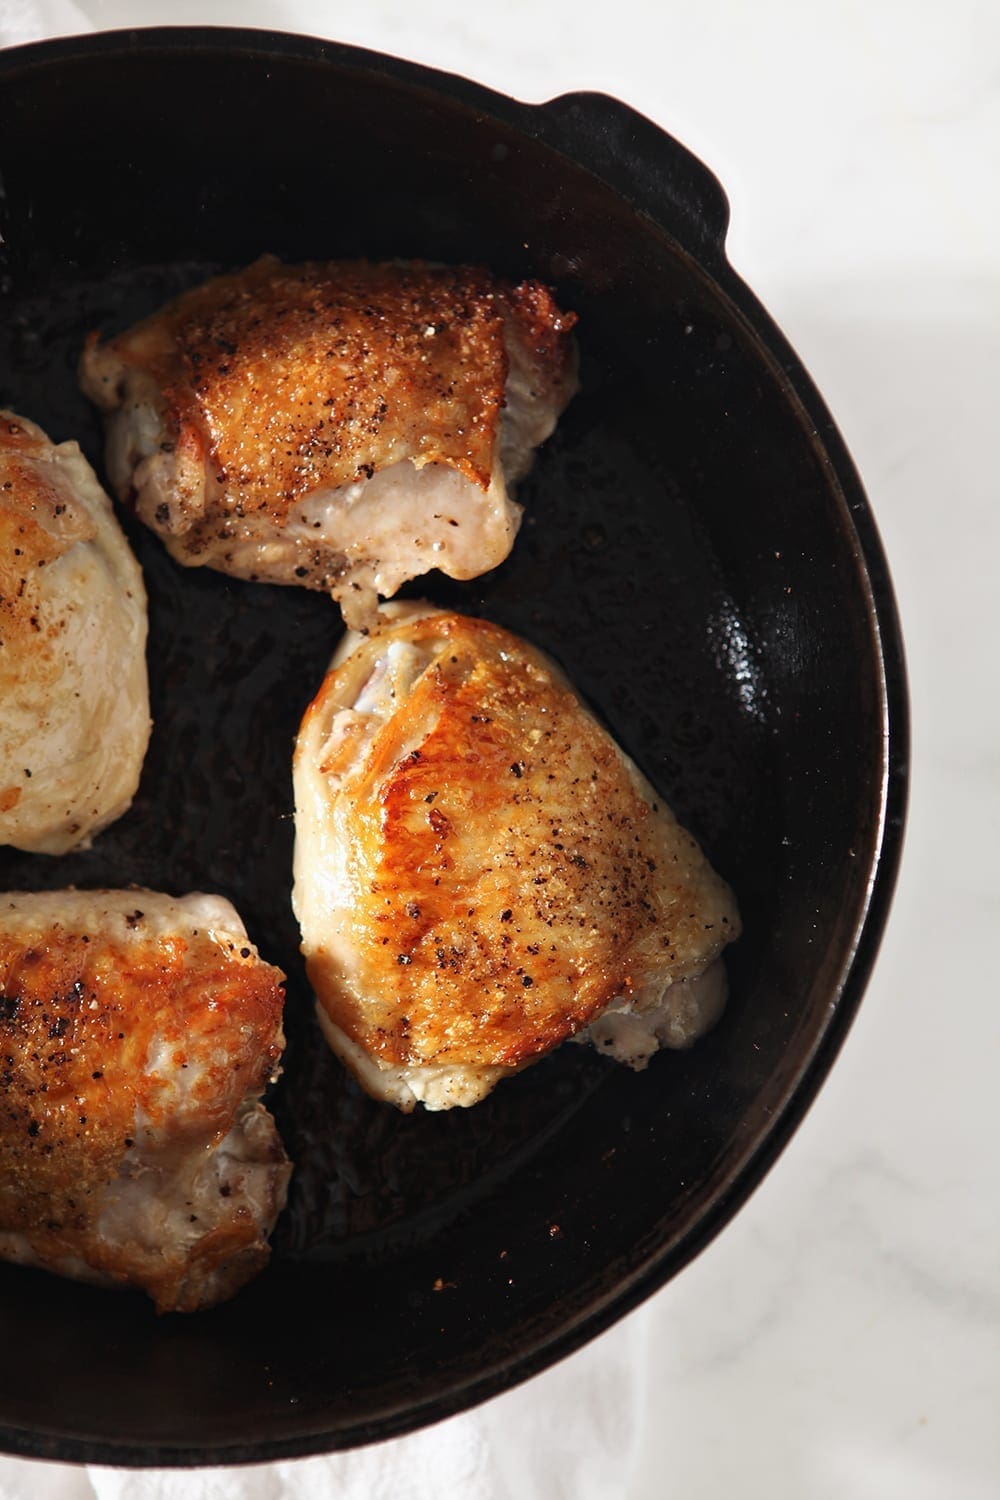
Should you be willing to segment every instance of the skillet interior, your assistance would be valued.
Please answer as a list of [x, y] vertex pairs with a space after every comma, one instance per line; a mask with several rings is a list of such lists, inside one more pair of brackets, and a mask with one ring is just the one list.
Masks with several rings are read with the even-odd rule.
[[[580, 317], [583, 388], [521, 491], [528, 516], [509, 563], [470, 586], [435, 578], [410, 590], [507, 624], [553, 654], [700, 840], [739, 896], [747, 933], [730, 957], [732, 1000], [721, 1026], [689, 1054], [660, 1055], [641, 1076], [573, 1047], [506, 1084], [473, 1111], [404, 1118], [360, 1095], [318, 1041], [290, 910], [290, 742], [342, 628], [335, 608], [319, 597], [178, 569], [142, 528], [128, 528], [150, 588], [154, 735], [136, 805], [88, 853], [57, 861], [0, 850], [0, 888], [116, 884], [222, 891], [234, 901], [262, 952], [289, 972], [286, 1070], [273, 1104], [298, 1171], [269, 1272], [231, 1304], [199, 1317], [156, 1319], [138, 1295], [112, 1295], [0, 1265], [0, 1327], [17, 1356], [0, 1369], [0, 1441], [13, 1451], [130, 1463], [217, 1462], [347, 1446], [429, 1421], [526, 1375], [597, 1331], [680, 1267], [724, 1223], [769, 1165], [819, 1084], [859, 999], [895, 871], [896, 831], [871, 894], [888, 819], [900, 821], [902, 772], [887, 765], [883, 728], [902, 757], [901, 663], [888, 584], [859, 486], [828, 417], [787, 347], [720, 256], [725, 205], [710, 179], [673, 143], [610, 101], [580, 99], [533, 110], [428, 72], [343, 49], [249, 33], [166, 33], [81, 39], [0, 56], [0, 401], [81, 445], [100, 469], [100, 428], [76, 387], [75, 366], [86, 331], [120, 327], [216, 267], [246, 263], [266, 248], [288, 258], [371, 255], [483, 261], [499, 272], [550, 278]], [[889, 688], [883, 683], [879, 631], [888, 639]], [[573, 162], [589, 150], [597, 173]]]

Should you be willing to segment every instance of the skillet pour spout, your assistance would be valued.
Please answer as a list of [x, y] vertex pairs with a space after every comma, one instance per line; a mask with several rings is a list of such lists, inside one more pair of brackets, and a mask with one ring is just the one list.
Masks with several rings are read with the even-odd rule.
[[728, 958], [730, 1001], [721, 1022], [690, 1051], [659, 1055], [638, 1075], [577, 1047], [561, 1049], [471, 1110], [403, 1117], [361, 1095], [319, 1041], [291, 908], [291, 742], [342, 629], [329, 599], [177, 568], [152, 537], [124, 518], [149, 590], [153, 737], [134, 807], [87, 850], [51, 862], [0, 849], [0, 890], [105, 886], [216, 891], [232, 900], [265, 957], [288, 973], [284, 1072], [269, 1101], [296, 1169], [268, 1271], [230, 1303], [199, 1316], [157, 1318], [136, 1298], [0, 1264], [0, 1326], [8, 1358], [0, 1374], [0, 1447], [17, 1454], [116, 1464], [222, 1464], [321, 1452], [402, 1434], [509, 1387], [582, 1345], [677, 1273], [726, 1225], [777, 1158], [823, 1082], [858, 1008], [886, 918], [900, 853], [908, 762], [903, 651], [887, 567], [864, 491], [827, 408], [781, 332], [725, 260], [726, 198], [713, 176], [677, 142], [615, 99], [580, 93], [531, 107], [445, 74], [349, 47], [258, 31], [175, 28], [70, 38], [0, 52], [0, 400], [102, 464], [102, 432], [75, 379], [80, 349], [93, 328], [112, 335], [211, 273], [273, 253], [285, 259], [404, 258], [483, 264], [501, 276], [541, 278], [578, 317], [581, 388], [519, 493], [526, 517], [509, 561], [471, 584], [435, 577], [420, 587], [440, 605], [496, 620], [554, 657], [736, 891], [745, 931]]

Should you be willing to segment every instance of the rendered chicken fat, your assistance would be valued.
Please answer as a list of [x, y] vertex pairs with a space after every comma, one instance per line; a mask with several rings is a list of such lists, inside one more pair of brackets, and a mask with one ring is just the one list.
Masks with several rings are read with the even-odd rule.
[[303, 721], [294, 756], [296, 834], [293, 901], [325, 1037], [369, 1092], [409, 1110], [418, 1100], [433, 1109], [476, 1103], [499, 1081], [568, 1039], [587, 1039], [612, 1056], [641, 1068], [659, 1045], [687, 1045], [718, 1017], [726, 997], [720, 952], [740, 931], [733, 894], [635, 767], [581, 703], [557, 668], [539, 652], [493, 624], [419, 606], [396, 605], [383, 627], [366, 639], [347, 636]]
[[511, 549], [521, 515], [508, 490], [523, 474], [576, 388], [573, 315], [560, 313], [547, 289], [534, 282], [509, 286], [474, 268], [350, 262], [286, 266], [268, 256], [239, 272], [209, 280], [103, 346], [92, 337], [81, 363], [82, 387], [108, 417], [108, 470], [121, 500], [133, 500], [140, 518], [161, 536], [172, 556], [185, 565], [207, 565], [240, 577], [326, 590], [338, 601], [349, 624], [365, 629], [376, 620], [378, 596], [390, 597], [404, 581], [434, 568], [466, 580], [500, 564]]
[[102, 489], [75, 442], [53, 445], [34, 423], [0, 410], [0, 844], [55, 855], [89, 845], [94, 835], [128, 809], [137, 787], [150, 732], [146, 661], [146, 598], [141, 573]]
[[259, 1099], [278, 1066], [283, 1045], [281, 972], [259, 959], [234, 909], [220, 897], [197, 894], [181, 898], [138, 890], [13, 893], [0, 897], [0, 1257], [101, 1284], [142, 1287], [162, 1311], [193, 1311], [230, 1297], [262, 1268], [269, 1256], [268, 1237], [285, 1199], [290, 1168], [271, 1117]]

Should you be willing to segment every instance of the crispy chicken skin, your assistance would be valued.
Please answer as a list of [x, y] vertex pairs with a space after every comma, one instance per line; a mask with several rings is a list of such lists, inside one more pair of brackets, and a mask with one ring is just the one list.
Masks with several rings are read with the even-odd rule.
[[733, 895], [646, 781], [582, 704], [560, 671], [538, 651], [495, 625], [416, 605], [396, 605], [392, 619], [366, 638], [347, 637], [301, 725], [294, 757], [296, 836], [293, 901], [326, 1039], [371, 1092], [408, 1110], [420, 1099], [429, 1109], [474, 1104], [496, 1084], [565, 1040], [585, 1036], [631, 1065], [642, 1067], [659, 1044], [686, 1045], [716, 1018], [726, 997], [720, 951], [740, 930]]
[[436, 567], [457, 578], [472, 578], [502, 562], [512, 546], [521, 514], [507, 488], [528, 470], [534, 448], [546, 438], [576, 387], [573, 315], [560, 312], [547, 289], [534, 281], [512, 287], [475, 268], [358, 262], [285, 264], [266, 256], [242, 271], [209, 280], [105, 345], [93, 334], [81, 361], [82, 388], [108, 416], [108, 469], [114, 486], [182, 564], [210, 566], [243, 578], [307, 586], [334, 595], [350, 625], [362, 629], [374, 623], [378, 596], [390, 597], [404, 581]]
[[260, 960], [231, 904], [217, 896], [172, 897], [137, 889], [0, 895], [0, 1257], [101, 1284], [139, 1286], [153, 1298], [159, 1311], [194, 1311], [230, 1297], [262, 1268], [269, 1256], [267, 1238], [284, 1201], [290, 1169], [272, 1120], [258, 1099], [277, 1069], [283, 1045], [281, 971]]
[[8, 411], [0, 411], [0, 844], [56, 855], [89, 844], [94, 835], [128, 808], [136, 790], [150, 732], [146, 660], [146, 598], [141, 573], [105, 495], [75, 442], [53, 445], [36, 425]]

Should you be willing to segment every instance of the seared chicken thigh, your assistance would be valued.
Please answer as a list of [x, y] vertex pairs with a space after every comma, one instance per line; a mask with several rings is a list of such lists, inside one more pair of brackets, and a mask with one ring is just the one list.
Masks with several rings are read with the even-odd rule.
[[726, 996], [720, 952], [740, 931], [733, 894], [635, 767], [581, 703], [553, 662], [496, 625], [422, 607], [396, 605], [389, 620], [367, 638], [347, 636], [301, 726], [294, 757], [296, 832], [293, 902], [326, 1039], [370, 1092], [407, 1110], [420, 1100], [431, 1110], [476, 1103], [495, 1085], [567, 1039], [587, 1037], [616, 1057], [641, 1068], [660, 1044], [687, 1045], [718, 1016]]
[[403, 582], [435, 567], [464, 580], [497, 566], [510, 552], [521, 514], [508, 488], [529, 469], [533, 451], [550, 433], [576, 386], [571, 314], [560, 313], [547, 289], [535, 282], [507, 285], [474, 268], [356, 262], [284, 265], [266, 256], [246, 269], [210, 280], [103, 346], [92, 337], [82, 361], [82, 388], [108, 416], [107, 464], [113, 484], [181, 563], [216, 568], [243, 578], [307, 586], [334, 595], [351, 626], [367, 629], [376, 619], [378, 596], [390, 597]]
[[260, 1270], [269, 1257], [268, 1236], [284, 1201], [290, 1169], [271, 1117], [258, 1100], [282, 1055], [282, 972], [260, 960], [231, 904], [218, 896], [192, 895], [180, 899], [140, 889], [0, 895], [0, 1257], [102, 1284], [139, 1286], [153, 1297], [159, 1311], [193, 1311], [229, 1297]]
[[105, 495], [75, 442], [53, 445], [36, 425], [7, 411], [0, 411], [0, 844], [56, 855], [89, 844], [94, 835], [128, 809], [136, 790], [150, 732], [146, 660], [146, 598], [141, 573]]

